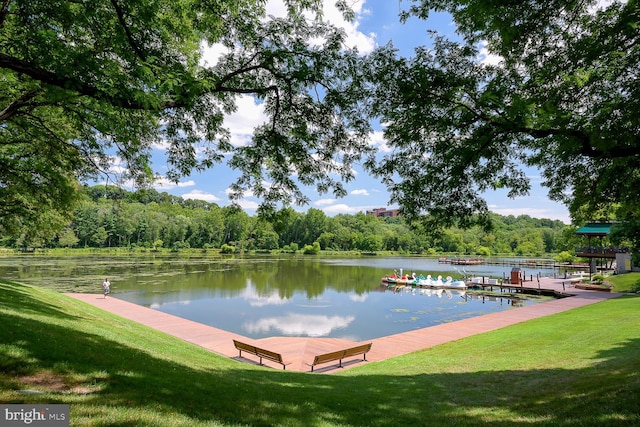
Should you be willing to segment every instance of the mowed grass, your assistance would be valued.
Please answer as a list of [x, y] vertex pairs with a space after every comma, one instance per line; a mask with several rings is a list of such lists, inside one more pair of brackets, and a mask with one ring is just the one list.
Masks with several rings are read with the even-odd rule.
[[640, 297], [629, 295], [376, 363], [369, 362], [336, 374], [299, 373], [265, 368], [228, 359], [164, 334], [113, 315], [50, 290], [0, 280], [0, 403], [68, 403], [71, 409], [71, 425], [104, 426], [276, 426], [467, 426], [471, 425], [592, 426], [640, 425]]
[[626, 274], [612, 275], [607, 277], [606, 281], [612, 284], [614, 292], [633, 292], [640, 293], [640, 273], [628, 273]]

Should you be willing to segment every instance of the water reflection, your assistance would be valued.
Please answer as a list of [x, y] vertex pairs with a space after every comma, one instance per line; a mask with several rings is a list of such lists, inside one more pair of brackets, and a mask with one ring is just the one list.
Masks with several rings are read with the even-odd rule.
[[[34, 258], [18, 257], [14, 259], [0, 258], [0, 276], [42, 286], [56, 286], [58, 290], [99, 293], [104, 276], [111, 279], [113, 296], [164, 312], [255, 338], [261, 338], [275, 335], [346, 338], [359, 341], [408, 331], [534, 303], [539, 300], [520, 298], [514, 299], [499, 295], [484, 295], [458, 290], [406, 288], [396, 292], [381, 284], [381, 278], [390, 273], [390, 266], [427, 274], [457, 275], [450, 265], [438, 264], [436, 260], [416, 258], [320, 259], [313, 257], [214, 259], [205, 257], [89, 258]], [[485, 274], [499, 277], [501, 273], [494, 271]]]
[[288, 313], [287, 315], [276, 317], [268, 317], [246, 322], [241, 326], [242, 330], [248, 335], [275, 335], [321, 337], [329, 336], [337, 330], [345, 329], [355, 320], [355, 316], [345, 316], [308, 315], [296, 313]]

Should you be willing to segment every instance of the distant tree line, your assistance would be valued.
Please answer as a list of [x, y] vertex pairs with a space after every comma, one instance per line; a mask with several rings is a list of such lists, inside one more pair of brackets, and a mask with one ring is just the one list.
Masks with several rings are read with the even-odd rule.
[[317, 252], [321, 250], [374, 252], [389, 251], [422, 254], [451, 253], [473, 256], [508, 255], [539, 255], [572, 250], [580, 241], [575, 235], [575, 228], [557, 220], [537, 219], [524, 215], [516, 217], [494, 215], [492, 231], [486, 231], [478, 227], [467, 229], [449, 228], [435, 235], [427, 230], [410, 226], [402, 217], [380, 218], [359, 213], [352, 215], [343, 213], [330, 218], [322, 210], [311, 208], [306, 212], [297, 212], [291, 208], [282, 209], [269, 221], [232, 206], [221, 207], [216, 204], [198, 200], [185, 199], [151, 189], [130, 192], [115, 186], [100, 186], [81, 188], [83, 200], [75, 210], [69, 223], [62, 231], [48, 233], [45, 226], [36, 235], [25, 232], [2, 236], [0, 242], [3, 246], [18, 248], [87, 248], [118, 247], [179, 250], [186, 248], [210, 248], [230, 252], [250, 251]]

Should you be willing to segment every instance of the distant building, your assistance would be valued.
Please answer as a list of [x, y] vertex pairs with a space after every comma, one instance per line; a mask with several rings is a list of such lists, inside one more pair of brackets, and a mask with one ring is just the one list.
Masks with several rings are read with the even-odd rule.
[[399, 211], [398, 209], [394, 209], [388, 210], [385, 208], [378, 208], [370, 211], [366, 211], [366, 215], [369, 215], [379, 217], [395, 217], [399, 216]]

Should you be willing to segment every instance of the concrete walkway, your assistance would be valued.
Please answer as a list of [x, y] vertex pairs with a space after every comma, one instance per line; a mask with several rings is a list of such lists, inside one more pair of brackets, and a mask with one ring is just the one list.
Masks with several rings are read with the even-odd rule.
[[[316, 355], [346, 348], [360, 344], [345, 339], [292, 337], [272, 337], [255, 340], [233, 333], [157, 311], [112, 297], [105, 299], [102, 295], [90, 294], [67, 294], [67, 295], [128, 319], [174, 336], [224, 356], [240, 360], [246, 363], [257, 363], [258, 358], [251, 355], [239, 357], [232, 340], [237, 339], [282, 354], [284, 361], [288, 363], [286, 370], [309, 372], [310, 368], [307, 364], [312, 362]], [[557, 299], [552, 301], [514, 309], [379, 338], [368, 341], [373, 343], [372, 348], [366, 357], [369, 362], [379, 361], [481, 333], [501, 328], [536, 318], [565, 311], [616, 297], [621, 294], [576, 289], [566, 280], [547, 278], [540, 278], [539, 289], [553, 290], [571, 295], [571, 297]], [[314, 372], [336, 372], [346, 368], [367, 363], [359, 356], [343, 360], [343, 368], [339, 368], [337, 363], [330, 362], [314, 368]], [[263, 359], [265, 366], [282, 369], [281, 365]], [[538, 283], [527, 282], [524, 286], [538, 288]]]

